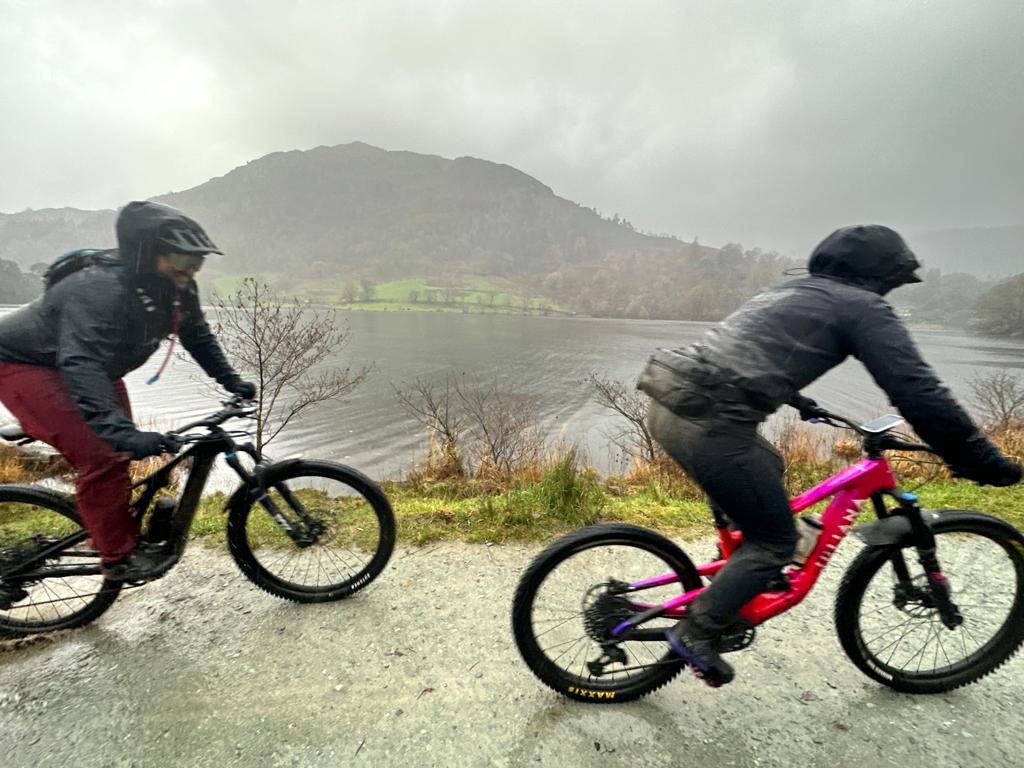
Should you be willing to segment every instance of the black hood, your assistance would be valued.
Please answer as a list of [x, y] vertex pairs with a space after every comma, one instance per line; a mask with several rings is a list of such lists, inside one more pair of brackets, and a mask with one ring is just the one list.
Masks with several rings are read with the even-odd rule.
[[189, 247], [188, 251], [202, 253], [222, 253], [219, 249], [209, 241], [199, 224], [175, 208], [161, 204], [147, 201], [135, 201], [127, 204], [118, 215], [116, 229], [120, 258], [131, 273], [146, 274], [154, 272], [154, 262], [156, 255], [165, 252], [186, 249], [168, 246], [168, 236], [183, 231], [200, 234], [209, 247]]
[[838, 229], [823, 240], [815, 249], [807, 266], [811, 274], [829, 277], [865, 288], [882, 295], [901, 285], [921, 282], [921, 278], [913, 273], [921, 265], [901, 236], [890, 228], [879, 225], [858, 225]]

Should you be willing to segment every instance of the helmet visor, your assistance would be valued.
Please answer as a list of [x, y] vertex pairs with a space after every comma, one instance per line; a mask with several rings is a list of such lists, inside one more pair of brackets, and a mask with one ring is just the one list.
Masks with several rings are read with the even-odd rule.
[[911, 263], [909, 263], [905, 269], [905, 284], [923, 283], [923, 279], [917, 272], [918, 270], [923, 269], [924, 265], [918, 258], [911, 253], [910, 255]]
[[173, 253], [164, 254], [164, 257], [172, 268], [178, 271], [185, 271], [198, 272], [201, 268], [205, 260], [204, 256], [195, 254]]

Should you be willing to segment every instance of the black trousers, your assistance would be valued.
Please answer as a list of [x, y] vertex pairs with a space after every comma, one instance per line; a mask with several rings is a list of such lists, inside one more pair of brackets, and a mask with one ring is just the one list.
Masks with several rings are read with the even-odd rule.
[[706, 419], [685, 419], [652, 401], [647, 420], [649, 431], [662, 447], [707, 493], [713, 505], [744, 533], [743, 543], [714, 578], [710, 586], [691, 604], [688, 613], [696, 629], [714, 636], [734, 622], [741, 607], [766, 588], [792, 558], [798, 537], [788, 497], [783, 484], [784, 462], [776, 449], [757, 433], [758, 424], [711, 417]]

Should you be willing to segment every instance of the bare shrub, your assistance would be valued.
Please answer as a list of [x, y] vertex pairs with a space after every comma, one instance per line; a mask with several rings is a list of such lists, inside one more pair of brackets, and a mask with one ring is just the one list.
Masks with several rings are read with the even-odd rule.
[[339, 322], [334, 310], [313, 310], [305, 307], [297, 300], [287, 302], [269, 286], [247, 277], [237, 291], [229, 297], [214, 296], [212, 303], [217, 311], [216, 333], [228, 358], [243, 377], [253, 378], [258, 386], [256, 448], [261, 451], [299, 414], [321, 403], [343, 396], [363, 381], [368, 371], [324, 365], [327, 360], [348, 342], [350, 330]]
[[629, 485], [656, 486], [679, 498], [690, 499], [700, 499], [704, 497], [704, 493], [674, 459], [656, 446], [653, 460], [635, 459], [632, 466], [622, 478]]
[[544, 439], [536, 425], [536, 404], [528, 398], [500, 391], [497, 385], [463, 377], [455, 382], [455, 390], [474, 442], [475, 455], [478, 456], [477, 475], [483, 477], [495, 475], [508, 476], [524, 465], [537, 464], [543, 457]]
[[465, 476], [460, 447], [465, 430], [466, 419], [458, 410], [455, 400], [455, 383], [449, 373], [443, 385], [436, 385], [418, 377], [405, 390], [392, 385], [400, 405], [424, 427], [431, 441], [426, 463], [415, 471], [418, 479], [433, 480]]
[[1013, 426], [1024, 423], [1024, 380], [1019, 376], [1010, 375], [1006, 370], [984, 375], [979, 375], [970, 380], [969, 384], [976, 399], [985, 411], [986, 425], [993, 430], [1005, 430]]
[[1018, 422], [1003, 429], [994, 432], [992, 436], [997, 445], [1004, 454], [1018, 462], [1024, 462], [1024, 423]]
[[595, 392], [597, 402], [603, 407], [620, 415], [626, 423], [618, 429], [608, 434], [609, 440], [626, 455], [642, 463], [654, 462], [658, 448], [646, 425], [646, 419], [650, 401], [649, 397], [630, 386], [620, 381], [602, 378], [595, 374], [591, 374], [589, 381]]
[[540, 474], [545, 441], [536, 425], [536, 405], [529, 398], [501, 391], [496, 384], [448, 374], [443, 384], [435, 384], [419, 379], [404, 387], [393, 387], [401, 406], [425, 428], [431, 442], [426, 464], [416, 470], [417, 477], [461, 477], [470, 475], [485, 481], [503, 481], [532, 467]]

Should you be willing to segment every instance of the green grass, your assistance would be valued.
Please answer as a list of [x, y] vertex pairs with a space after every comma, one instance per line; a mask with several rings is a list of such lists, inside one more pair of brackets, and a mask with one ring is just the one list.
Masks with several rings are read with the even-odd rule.
[[[471, 542], [546, 541], [580, 527], [599, 522], [623, 522], [654, 529], [675, 538], [690, 539], [713, 534], [711, 515], [704, 501], [671, 495], [654, 485], [611, 491], [606, 483], [596, 483], [585, 503], [551, 507], [544, 503], [552, 497], [540, 483], [503, 492], [459, 497], [432, 496], [417, 490], [394, 486], [387, 488], [398, 519], [400, 541], [420, 543], [436, 540], [459, 540]], [[965, 482], [937, 481], [917, 491], [923, 505], [929, 508], [973, 509], [1005, 519], [1018, 528], [1024, 528], [1024, 488], [1019, 486], [1009, 489], [982, 489]], [[872, 519], [868, 513], [860, 521]]]
[[[564, 457], [552, 463], [538, 480], [515, 482], [505, 490], [488, 490], [485, 483], [442, 483], [431, 485], [384, 484], [397, 518], [399, 542], [418, 544], [441, 540], [456, 540], [474, 543], [520, 541], [541, 543], [583, 526], [600, 522], [623, 522], [651, 528], [676, 538], [689, 539], [713, 534], [711, 516], [705, 503], [689, 494], [673, 494], [654, 482], [628, 487], [619, 479], [601, 481], [592, 470], [578, 468]], [[917, 490], [922, 505], [928, 508], [973, 509], [1002, 518], [1019, 528], [1024, 528], [1024, 485], [1005, 489], [982, 488], [963, 481], [937, 480]], [[352, 500], [315, 500], [316, 491], [301, 492], [305, 504], [338, 512], [337, 538], [367, 547], [372, 526], [364, 508], [353, 520]], [[193, 537], [215, 546], [224, 544], [226, 527], [225, 494], [217, 493], [203, 498], [192, 528]], [[13, 536], [18, 539], [39, 525], [56, 534], [54, 515], [23, 508], [0, 510], [0, 540]], [[256, 510], [249, 536], [253, 546], [280, 546], [286, 543], [281, 533], [264, 512]], [[865, 513], [862, 522], [872, 517]]]
[[[563, 533], [597, 522], [624, 522], [652, 528], [678, 538], [712, 534], [711, 516], [699, 488], [666, 456], [633, 468], [627, 476], [600, 478], [593, 468], [582, 465], [574, 448], [526, 461], [512, 477], [490, 474], [469, 478], [450, 471], [450, 463], [428, 461], [411, 472], [405, 481], [383, 484], [397, 516], [399, 541], [419, 543], [447, 539], [475, 542], [546, 541]], [[1024, 530], [1024, 485], [1002, 488], [980, 487], [973, 483], [951, 479], [946, 472], [936, 475], [936, 468], [891, 457], [901, 488], [916, 492], [925, 508], [974, 509], [1003, 519]], [[857, 446], [841, 440], [824, 453], [809, 429], [784, 435], [778, 444], [786, 460], [786, 487], [792, 496], [818, 483], [857, 457]], [[304, 503], [333, 521], [339, 538], [366, 544], [376, 525], [368, 508], [356, 516], [353, 499], [333, 499], [320, 492], [307, 489], [296, 491]], [[202, 498], [193, 526], [192, 535], [210, 543], [224, 542], [226, 495], [219, 493]], [[0, 482], [32, 483], [60, 469], [40, 465], [27, 454], [10, 447], [0, 451]], [[20, 538], [38, 525], [50, 530], [58, 521], [16, 505], [0, 508], [0, 542], [6, 537]], [[289, 544], [267, 515], [256, 509], [250, 536], [253, 546], [275, 546]], [[1024, 429], [1010, 429], [993, 435], [1005, 454], [1019, 457], [1024, 451]], [[136, 470], [144, 473], [155, 468], [137, 464]]]

